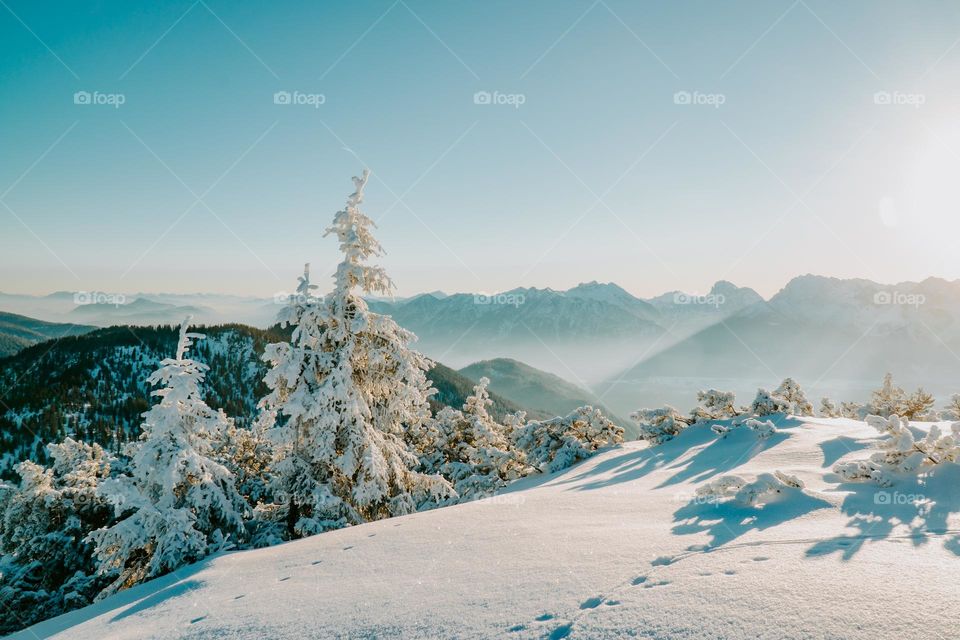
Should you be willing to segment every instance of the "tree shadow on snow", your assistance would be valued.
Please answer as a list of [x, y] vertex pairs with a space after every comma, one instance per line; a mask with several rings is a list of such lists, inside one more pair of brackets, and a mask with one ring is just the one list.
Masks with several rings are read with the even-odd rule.
[[838, 460], [845, 455], [872, 446], [873, 442], [868, 439], [859, 439], [846, 436], [840, 436], [820, 443], [820, 447], [822, 451], [824, 460], [821, 467], [831, 467]]
[[110, 622], [115, 622], [136, 614], [150, 609], [170, 599], [179, 597], [201, 587], [204, 583], [193, 579], [181, 581], [163, 588], [140, 600], [131, 606], [123, 610], [112, 618]]
[[694, 448], [716, 439], [716, 435], [712, 433], [706, 425], [696, 425], [685, 430], [675, 438], [661, 445], [647, 448], [627, 451], [574, 474], [569, 474], [555, 484], [575, 484], [592, 477], [603, 478], [580, 484], [572, 489], [581, 490], [592, 490], [639, 479], [654, 471], [665, 467]]
[[781, 418], [781, 423], [775, 422], [778, 431], [767, 438], [760, 439], [753, 430], [743, 426], [735, 428], [724, 437], [714, 436], [715, 441], [689, 459], [675, 465], [677, 472], [657, 487], [661, 488], [687, 481], [702, 482], [722, 473], [728, 472], [748, 461], [758, 454], [775, 446], [789, 437], [789, 434], [778, 429], [803, 424], [788, 418]]
[[960, 486], [960, 465], [949, 464], [937, 467], [923, 476], [899, 476], [892, 487], [883, 488], [871, 483], [846, 483], [839, 485], [838, 489], [851, 492], [844, 498], [840, 508], [842, 513], [850, 516], [847, 526], [858, 530], [855, 534], [837, 536], [814, 544], [807, 552], [808, 557], [821, 556], [840, 551], [844, 560], [850, 560], [869, 541], [893, 540], [911, 542], [914, 547], [926, 545], [932, 538], [944, 537], [944, 547], [956, 555], [960, 555], [960, 530], [950, 529], [948, 520], [951, 514], [960, 513], [960, 498], [957, 498], [956, 487]]
[[671, 529], [673, 533], [679, 535], [687, 535], [705, 532], [711, 536], [709, 547], [718, 547], [731, 542], [751, 531], [763, 531], [817, 510], [833, 507], [828, 501], [808, 494], [799, 489], [785, 488], [779, 497], [756, 506], [750, 506], [729, 499], [724, 501], [707, 500], [694, 500], [678, 509], [674, 514], [674, 520], [677, 524]]
[[779, 431], [766, 439], [758, 439], [754, 431], [742, 426], [733, 429], [724, 437], [719, 437], [709, 429], [712, 424], [731, 425], [731, 420], [710, 421], [690, 426], [670, 441], [650, 448], [630, 451], [560, 480], [557, 484], [576, 484], [590, 477], [601, 477], [572, 488], [579, 490], [593, 490], [639, 479], [656, 470], [677, 470], [674, 474], [656, 488], [662, 488], [688, 480], [699, 482], [729, 471], [746, 462], [759, 453], [775, 446], [790, 436], [781, 430], [801, 425], [802, 421], [782, 415], [767, 416]]

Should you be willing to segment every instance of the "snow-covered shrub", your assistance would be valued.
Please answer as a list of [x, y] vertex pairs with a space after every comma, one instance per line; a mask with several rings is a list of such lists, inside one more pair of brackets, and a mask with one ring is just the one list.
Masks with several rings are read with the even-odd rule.
[[896, 414], [901, 410], [906, 395], [903, 389], [894, 385], [892, 374], [888, 372], [885, 374], [881, 388], [872, 392], [870, 403], [867, 406], [867, 410], [870, 415], [874, 415], [886, 418]]
[[814, 416], [812, 405], [807, 399], [799, 384], [791, 378], [785, 378], [776, 390], [770, 392], [763, 388], [759, 389], [751, 407], [751, 412], [758, 416], [765, 416], [780, 413], [784, 413], [799, 416]]
[[758, 416], [764, 416], [789, 412], [789, 403], [783, 398], [760, 387], [750, 409], [752, 413]]
[[825, 397], [821, 399], [820, 414], [822, 417], [833, 418], [841, 417], [841, 411], [830, 398]]
[[715, 424], [711, 426], [711, 430], [720, 437], [725, 437], [734, 429], [741, 426], [748, 428], [755, 433], [758, 439], [765, 439], [778, 432], [773, 422], [769, 420], [765, 421], [761, 421], [754, 418], [736, 419], [731, 425]]
[[661, 408], [653, 409], [642, 409], [632, 413], [629, 417], [638, 424], [639, 438], [648, 442], [652, 445], [660, 444], [674, 438], [690, 424], [691, 420], [683, 415], [672, 406], [667, 405]]
[[91, 546], [83, 540], [89, 532], [108, 523], [112, 510], [109, 504], [97, 494], [97, 486], [110, 475], [113, 458], [98, 445], [90, 445], [67, 438], [61, 443], [46, 445], [52, 464], [47, 470], [29, 460], [16, 466], [21, 479], [19, 485], [0, 490], [0, 602], [7, 606], [0, 618], [0, 635], [91, 603], [97, 592], [109, 582], [109, 578], [96, 576]]
[[748, 482], [740, 476], [730, 475], [722, 476], [698, 488], [695, 495], [701, 499], [721, 500], [731, 498], [735, 502], [745, 506], [752, 506], [765, 501], [766, 496], [783, 493], [787, 489], [800, 489], [804, 488], [804, 483], [796, 477], [776, 470], [773, 474], [767, 473], [760, 473], [753, 482]]
[[924, 421], [935, 421], [939, 420], [939, 415], [932, 410], [935, 401], [933, 396], [925, 391], [921, 387], [911, 394], [904, 398], [902, 403], [898, 411], [898, 415], [911, 420]]
[[909, 425], [909, 421], [896, 415], [886, 417], [870, 415], [866, 421], [886, 437], [878, 443], [878, 450], [868, 459], [834, 464], [833, 470], [843, 479], [849, 481], [871, 480], [882, 486], [889, 486], [893, 484], [898, 474], [915, 474], [940, 464], [956, 462], [960, 456], [960, 422], [952, 423], [950, 435], [943, 435], [938, 425], [933, 425], [925, 437], [918, 441]]
[[589, 406], [582, 406], [566, 416], [543, 421], [532, 421], [514, 430], [513, 437], [515, 446], [524, 452], [528, 463], [543, 472], [553, 472], [561, 470], [593, 454], [598, 448], [623, 442], [623, 429], [604, 417], [600, 411]]
[[432, 363], [409, 346], [416, 336], [398, 326], [391, 317], [370, 312], [363, 295], [391, 293], [393, 285], [383, 268], [366, 264], [369, 258], [381, 255], [383, 250], [372, 234], [373, 221], [359, 210], [369, 173], [365, 170], [362, 177], [354, 178], [355, 191], [325, 233], [337, 236], [343, 258], [336, 271], [334, 290], [322, 300], [315, 297], [307, 268], [289, 305], [280, 312], [279, 322], [293, 326], [292, 342], [268, 345], [264, 357], [272, 367], [264, 380], [271, 392], [260, 402], [275, 445], [271, 487], [280, 501], [272, 515], [286, 519], [288, 535], [305, 536], [340, 527], [413, 512], [428, 502], [436, 503], [452, 495], [452, 486], [441, 477], [416, 472], [419, 461], [403, 441], [405, 430], [417, 427], [430, 417], [428, 399], [431, 390], [425, 375]]
[[486, 408], [493, 404], [487, 391], [489, 379], [484, 376], [474, 388], [474, 394], [468, 397], [462, 411], [446, 407], [424, 425], [412, 442], [415, 451], [420, 457], [420, 470], [429, 474], [439, 474], [452, 484], [461, 502], [489, 495], [513, 480], [528, 474], [532, 469], [526, 464], [523, 452], [512, 446], [508, 436], [509, 428], [493, 419]]
[[960, 394], [952, 394], [948, 403], [941, 413], [941, 418], [945, 420], [960, 420]]
[[893, 383], [892, 374], [886, 373], [881, 388], [872, 392], [871, 399], [866, 408], [866, 414], [887, 417], [895, 415], [912, 420], [929, 421], [935, 421], [939, 419], [939, 415], [932, 410], [935, 401], [932, 395], [919, 388], [911, 394], [907, 394], [904, 390]]
[[860, 403], [844, 401], [845, 402], [841, 402], [840, 413], [841, 417], [856, 420], [863, 420], [868, 413], [866, 406]]
[[694, 422], [701, 422], [731, 418], [737, 415], [738, 411], [734, 405], [736, 395], [732, 392], [710, 389], [698, 391], [697, 397], [699, 405], [691, 413]]
[[200, 388], [207, 366], [184, 357], [194, 338], [203, 338], [200, 334], [188, 333], [188, 317], [181, 326], [176, 356], [162, 361], [159, 369], [148, 378], [149, 384], [161, 387], [151, 393], [160, 399], [145, 415], [140, 440], [129, 445], [130, 473], [102, 482], [98, 491], [113, 504], [120, 520], [111, 526], [90, 532], [88, 539], [94, 543], [100, 575], [117, 575], [101, 596], [123, 589], [200, 559], [210, 552], [226, 548], [244, 534], [245, 502], [235, 488], [233, 474], [212, 458], [213, 441], [232, 424], [222, 410], [214, 411], [201, 399]]

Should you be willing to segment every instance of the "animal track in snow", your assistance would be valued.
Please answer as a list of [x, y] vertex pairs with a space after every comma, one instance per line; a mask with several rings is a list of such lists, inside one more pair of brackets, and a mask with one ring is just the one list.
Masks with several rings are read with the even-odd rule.
[[579, 608], [582, 610], [587, 609], [591, 609], [595, 608], [600, 605], [603, 601], [603, 597], [601, 596], [590, 598], [580, 604]]

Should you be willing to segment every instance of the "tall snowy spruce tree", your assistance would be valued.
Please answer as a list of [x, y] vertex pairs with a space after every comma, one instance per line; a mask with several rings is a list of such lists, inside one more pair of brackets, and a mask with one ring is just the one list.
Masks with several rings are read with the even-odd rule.
[[138, 442], [130, 444], [130, 474], [102, 482], [101, 491], [114, 505], [120, 520], [112, 526], [94, 531], [88, 538], [94, 543], [100, 574], [118, 573], [118, 578], [100, 595], [105, 595], [173, 570], [180, 566], [200, 559], [212, 551], [228, 547], [233, 538], [243, 536], [245, 503], [235, 488], [233, 474], [210, 457], [214, 440], [232, 424], [222, 410], [214, 411], [201, 399], [200, 388], [208, 366], [184, 357], [193, 339], [205, 337], [188, 331], [189, 316], [180, 327], [176, 357], [163, 360], [147, 382], [162, 387], [151, 392], [161, 400], [144, 415], [143, 431]]
[[442, 477], [415, 472], [418, 460], [404, 442], [404, 430], [417, 427], [429, 418], [428, 397], [432, 391], [425, 375], [432, 363], [409, 346], [416, 336], [398, 326], [390, 317], [371, 313], [362, 295], [391, 293], [394, 286], [383, 269], [366, 263], [384, 252], [370, 231], [375, 225], [360, 209], [369, 172], [365, 170], [361, 178], [354, 177], [355, 190], [324, 235], [335, 234], [344, 257], [336, 270], [334, 290], [323, 299], [316, 298], [307, 267], [296, 292], [279, 316], [280, 323], [293, 326], [291, 342], [268, 345], [264, 357], [273, 367], [264, 380], [271, 391], [261, 402], [265, 420], [272, 425], [275, 447], [272, 488], [280, 503], [278, 516], [285, 519], [288, 536], [306, 536], [339, 527], [412, 512], [426, 503], [439, 501], [455, 493]]

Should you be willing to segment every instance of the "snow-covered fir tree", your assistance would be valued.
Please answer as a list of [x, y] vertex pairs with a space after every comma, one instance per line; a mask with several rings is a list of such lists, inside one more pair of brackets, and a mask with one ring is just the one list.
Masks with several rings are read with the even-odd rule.
[[84, 539], [89, 532], [108, 523], [113, 509], [97, 492], [98, 485], [109, 476], [114, 459], [98, 445], [90, 445], [67, 438], [62, 442], [46, 446], [52, 466], [45, 468], [31, 461], [21, 462], [17, 467], [20, 484], [0, 492], [0, 598], [6, 607], [0, 619], [0, 633], [8, 633], [48, 617], [89, 604], [99, 591], [110, 581], [110, 577], [96, 576], [91, 547]]
[[151, 393], [160, 399], [145, 415], [140, 440], [129, 446], [130, 464], [129, 474], [105, 481], [99, 489], [114, 506], [120, 520], [111, 526], [91, 532], [100, 574], [116, 574], [116, 578], [102, 594], [108, 594], [170, 571], [229, 545], [244, 532], [245, 502], [234, 486], [234, 477], [225, 467], [210, 457], [215, 439], [231, 426], [231, 421], [223, 412], [211, 409], [201, 398], [200, 387], [208, 367], [185, 357], [193, 339], [202, 338], [202, 334], [188, 333], [189, 317], [181, 325], [175, 357], [163, 360], [147, 382], [160, 388]]
[[410, 513], [422, 506], [452, 496], [452, 488], [444, 478], [414, 471], [419, 461], [404, 443], [404, 432], [428, 420], [430, 387], [425, 375], [432, 363], [409, 346], [416, 336], [398, 326], [390, 317], [370, 312], [363, 295], [392, 293], [393, 285], [383, 268], [367, 264], [370, 258], [382, 255], [382, 248], [371, 233], [375, 223], [360, 211], [369, 171], [354, 180], [355, 190], [325, 233], [336, 235], [343, 257], [335, 273], [333, 291], [322, 300], [317, 298], [306, 268], [296, 294], [278, 318], [282, 324], [294, 326], [291, 342], [269, 345], [264, 356], [272, 367], [265, 380], [271, 392], [260, 403], [276, 444], [272, 485], [281, 502], [274, 516], [285, 519], [289, 535], [304, 536], [352, 524]]
[[493, 403], [487, 391], [489, 379], [482, 377], [461, 411], [448, 407], [443, 408], [434, 419], [427, 421], [414, 441], [415, 450], [420, 457], [422, 472], [441, 475], [452, 483], [461, 502], [489, 495], [506, 484], [533, 471], [526, 463], [523, 452], [512, 446], [509, 437], [510, 427], [496, 422], [487, 410]]
[[529, 464], [543, 472], [553, 472], [561, 470], [592, 455], [599, 448], [623, 442], [623, 429], [602, 415], [601, 410], [588, 406], [582, 406], [565, 416], [543, 421], [532, 421], [521, 427], [517, 425], [513, 434], [513, 439], [516, 446], [523, 451]]
[[669, 404], [661, 408], [651, 409], [641, 409], [630, 414], [630, 419], [638, 424], [639, 439], [648, 441], [651, 445], [661, 444], [675, 437], [693, 421], [689, 418], [683, 415], [676, 409]]

